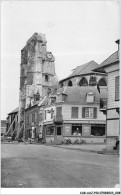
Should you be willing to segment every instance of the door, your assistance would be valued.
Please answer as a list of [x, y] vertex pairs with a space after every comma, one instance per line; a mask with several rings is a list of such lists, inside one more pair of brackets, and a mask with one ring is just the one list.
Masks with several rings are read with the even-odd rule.
[[57, 125], [55, 129], [55, 139], [58, 140], [62, 140], [62, 126], [61, 125]]

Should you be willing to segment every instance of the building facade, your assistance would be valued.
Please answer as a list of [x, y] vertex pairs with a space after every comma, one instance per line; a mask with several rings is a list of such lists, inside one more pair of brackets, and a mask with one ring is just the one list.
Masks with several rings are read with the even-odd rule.
[[19, 109], [17, 106], [17, 108], [12, 111], [13, 112], [8, 113], [8, 116], [6, 120], [6, 134], [9, 135], [13, 136], [13, 139], [16, 137], [18, 128], [18, 113]]
[[95, 70], [95, 71], [102, 72], [106, 72], [108, 76], [108, 95], [107, 112], [107, 143], [109, 144], [113, 144], [115, 143], [115, 139], [120, 135], [120, 99], [119, 95], [120, 95], [119, 91], [120, 87], [120, 72], [119, 74], [120, 68], [119, 51], [117, 51], [110, 56], [103, 62], [101, 63], [100, 67]]
[[1, 136], [5, 134], [6, 132], [6, 120], [1, 120]]
[[71, 139], [72, 143], [73, 142], [78, 139], [79, 141], [83, 140], [87, 143], [102, 143], [106, 142], [107, 133], [106, 130], [106, 115], [102, 112], [99, 110], [102, 109], [106, 110], [107, 94], [107, 90], [106, 88], [102, 88], [100, 92], [100, 94], [96, 88], [88, 86], [87, 86], [85, 87], [65, 87], [58, 89], [56, 95], [50, 95], [48, 102], [46, 106], [45, 105], [43, 110], [44, 114], [44, 118], [43, 125], [44, 125], [43, 132], [46, 142], [54, 142], [58, 141], [62, 142], [66, 139]]
[[42, 99], [45, 95], [47, 92], [49, 87], [51, 87], [53, 81], [53, 77], [55, 80], [56, 75], [55, 74], [55, 65], [54, 63], [55, 59], [51, 52], [49, 52], [48, 53], [46, 44], [47, 42], [44, 34], [38, 33], [34, 33], [34, 34], [27, 42], [25, 46], [21, 51], [21, 55], [20, 76], [20, 80], [19, 109], [19, 130], [23, 124], [24, 120], [24, 113], [25, 109], [29, 107], [34, 105], [37, 101]]

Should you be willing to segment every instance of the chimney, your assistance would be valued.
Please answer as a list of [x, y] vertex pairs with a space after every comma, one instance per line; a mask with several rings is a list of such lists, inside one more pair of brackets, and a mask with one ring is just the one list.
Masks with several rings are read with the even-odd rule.
[[114, 42], [117, 44], [118, 44], [118, 55], [117, 57], [119, 60], [120, 56], [120, 39], [119, 39]]

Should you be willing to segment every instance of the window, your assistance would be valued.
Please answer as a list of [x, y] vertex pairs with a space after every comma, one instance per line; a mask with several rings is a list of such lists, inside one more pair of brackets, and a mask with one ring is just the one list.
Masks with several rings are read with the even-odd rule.
[[46, 109], [44, 112], [44, 118], [46, 121]]
[[46, 129], [46, 135], [54, 135], [54, 126], [47, 126]]
[[72, 135], [79, 136], [83, 135], [82, 134], [82, 125], [76, 125], [72, 124]]
[[82, 110], [82, 118], [88, 118], [93, 119], [97, 118], [97, 108], [95, 107], [83, 107]]
[[91, 135], [94, 136], [104, 136], [105, 134], [105, 124], [93, 124], [95, 125], [91, 125]]
[[84, 77], [80, 80], [79, 85], [80, 86], [88, 86], [88, 83], [86, 78]]
[[101, 98], [100, 101], [100, 109], [106, 109], [107, 107], [107, 99], [106, 98], [104, 99]]
[[48, 82], [49, 80], [49, 76], [47, 75], [45, 75], [45, 81]]
[[31, 125], [32, 121], [32, 114], [30, 114], [29, 117], [29, 122]]
[[27, 114], [26, 121], [27, 126], [29, 123], [29, 116]]
[[119, 99], [119, 76], [115, 77], [115, 100], [118, 101]]
[[56, 97], [51, 97], [51, 104], [55, 103], [56, 101]]
[[58, 126], [57, 129], [57, 135], [61, 135], [61, 126]]
[[86, 102], [90, 103], [94, 102], [94, 94], [91, 92], [90, 91], [87, 95], [86, 100]]
[[98, 86], [107, 86], [106, 82], [104, 78], [101, 78], [98, 83]]
[[72, 107], [71, 114], [71, 118], [78, 118], [78, 107]]
[[62, 107], [56, 107], [56, 115], [58, 116], [62, 116]]
[[72, 86], [72, 82], [71, 79], [68, 83], [68, 86]]

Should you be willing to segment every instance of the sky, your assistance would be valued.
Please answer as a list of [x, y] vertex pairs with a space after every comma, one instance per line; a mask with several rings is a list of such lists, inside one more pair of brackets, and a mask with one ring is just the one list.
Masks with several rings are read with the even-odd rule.
[[36, 32], [45, 34], [47, 41], [47, 50], [52, 52], [55, 57], [55, 70], [60, 80], [67, 77], [72, 71], [76, 67], [92, 60], [96, 61], [99, 64], [117, 50], [117, 44], [114, 42], [119, 39], [120, 29], [120, 14], [119, 0], [111, 1], [66, 1], [2, 1], [1, 6], [1, 119], [5, 120], [8, 113], [15, 109], [19, 104], [19, 95], [20, 73], [20, 67], [21, 49], [26, 45], [26, 41]]

